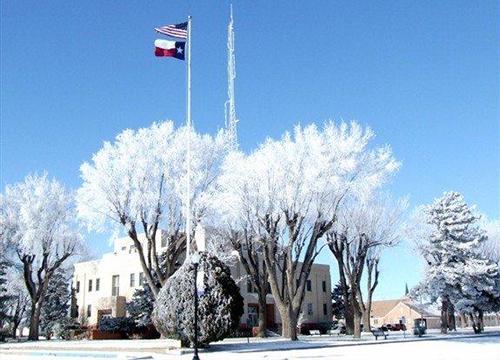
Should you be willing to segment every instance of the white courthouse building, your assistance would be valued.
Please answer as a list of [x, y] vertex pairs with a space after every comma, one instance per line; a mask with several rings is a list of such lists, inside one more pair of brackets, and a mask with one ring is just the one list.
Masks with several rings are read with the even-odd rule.
[[[79, 319], [89, 325], [97, 325], [102, 317], [121, 317], [126, 316], [126, 303], [131, 300], [135, 290], [143, 285], [145, 280], [139, 258], [131, 239], [125, 237], [114, 240], [114, 252], [103, 254], [101, 259], [76, 263], [73, 278], [73, 287], [75, 291], [76, 308], [74, 309]], [[303, 323], [319, 323], [328, 322], [332, 320], [331, 299], [331, 282], [329, 265], [313, 264], [309, 279], [307, 280], [301, 318]], [[241, 264], [237, 264], [231, 267], [232, 276], [238, 283], [244, 302], [244, 313], [240, 321], [241, 325], [257, 326], [258, 298], [249, 281], [245, 280], [246, 274]], [[275, 307], [273, 297], [269, 294], [267, 300], [268, 326], [273, 327], [281, 323], [279, 313]], [[160, 244], [159, 251], [160, 253], [166, 244]]]

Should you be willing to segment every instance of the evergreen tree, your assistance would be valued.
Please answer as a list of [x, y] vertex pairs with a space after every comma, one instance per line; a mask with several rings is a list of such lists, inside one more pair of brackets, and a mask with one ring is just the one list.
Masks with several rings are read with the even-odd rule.
[[147, 283], [144, 283], [142, 288], [136, 289], [130, 302], [127, 303], [126, 308], [131, 318], [135, 320], [136, 324], [139, 326], [147, 326], [152, 324], [151, 315], [154, 305], [154, 295]]
[[46, 335], [49, 339], [61, 322], [63, 322], [68, 317], [68, 313], [70, 297], [70, 291], [67, 277], [64, 270], [57, 270], [49, 281], [47, 293], [45, 297], [41, 313], [41, 319], [40, 323], [41, 329]]
[[332, 304], [332, 314], [338, 319], [345, 319], [345, 305], [342, 288], [340, 283], [338, 283], [333, 289], [331, 294]]
[[474, 308], [474, 306], [484, 307], [481, 294], [493, 291], [494, 285], [494, 278], [499, 271], [496, 265], [483, 257], [479, 251], [481, 245], [486, 239], [485, 233], [478, 226], [479, 216], [475, 215], [474, 209], [468, 206], [461, 195], [456, 192], [448, 192], [425, 209], [426, 219], [430, 229], [421, 249], [428, 265], [423, 282], [420, 286], [435, 300], [439, 298], [441, 302], [441, 332], [446, 333], [448, 329], [454, 327], [454, 312], [456, 304], [462, 310]]

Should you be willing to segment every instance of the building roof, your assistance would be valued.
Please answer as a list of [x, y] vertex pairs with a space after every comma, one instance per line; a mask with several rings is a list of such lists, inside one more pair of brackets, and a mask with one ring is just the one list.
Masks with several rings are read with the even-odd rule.
[[426, 318], [440, 316], [437, 313], [424, 304], [416, 304], [412, 302], [406, 298], [400, 299], [384, 300], [376, 301], [372, 301], [371, 316], [375, 318], [380, 318], [385, 316], [395, 307], [402, 302], [416, 312], [421, 316]]
[[397, 304], [403, 301], [403, 299], [394, 299], [392, 300], [386, 300], [372, 301], [371, 310], [371, 316], [377, 318], [383, 317], [387, 315]]
[[435, 311], [436, 310], [429, 307], [431, 306], [424, 304], [416, 304], [409, 302], [405, 302], [406, 306], [407, 305], [413, 310], [419, 313], [422, 317], [427, 317], [425, 318], [432, 317], [438, 317], [441, 315]]

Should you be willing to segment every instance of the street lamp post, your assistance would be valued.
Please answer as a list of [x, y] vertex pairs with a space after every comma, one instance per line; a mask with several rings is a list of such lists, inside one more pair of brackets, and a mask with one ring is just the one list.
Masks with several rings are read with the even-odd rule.
[[192, 256], [192, 259], [194, 267], [194, 353], [193, 360], [199, 360], [198, 351], [198, 297], [197, 280], [197, 276], [200, 257], [198, 253], [194, 253]]

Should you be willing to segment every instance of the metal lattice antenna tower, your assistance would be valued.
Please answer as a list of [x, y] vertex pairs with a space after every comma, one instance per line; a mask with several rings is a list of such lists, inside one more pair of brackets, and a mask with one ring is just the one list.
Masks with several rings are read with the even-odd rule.
[[235, 103], [235, 96], [234, 81], [236, 77], [234, 45], [234, 33], [233, 20], [232, 3], [230, 9], [230, 21], [228, 27], [228, 39], [227, 43], [228, 55], [228, 99], [225, 103], [225, 125], [229, 136], [229, 140], [228, 144], [230, 149], [234, 150], [238, 148], [237, 127], [236, 127], [238, 120], [236, 116]]

